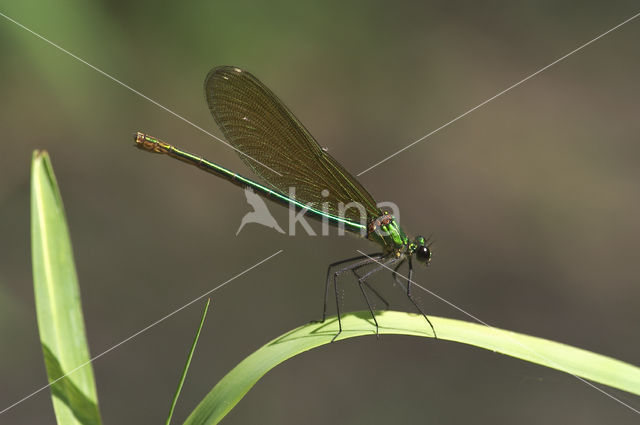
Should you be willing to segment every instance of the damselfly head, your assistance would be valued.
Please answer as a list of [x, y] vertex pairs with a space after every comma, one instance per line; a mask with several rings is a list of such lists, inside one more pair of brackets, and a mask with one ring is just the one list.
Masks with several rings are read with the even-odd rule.
[[146, 141], [146, 138], [144, 133], [140, 132], [137, 132], [133, 134], [133, 139], [135, 143], [136, 146], [142, 149], [147, 149], [144, 145]]
[[430, 263], [431, 257], [432, 257], [432, 253], [430, 249], [430, 245], [426, 239], [421, 236], [417, 236], [414, 242], [415, 248], [414, 252], [418, 261], [424, 263], [427, 267]]

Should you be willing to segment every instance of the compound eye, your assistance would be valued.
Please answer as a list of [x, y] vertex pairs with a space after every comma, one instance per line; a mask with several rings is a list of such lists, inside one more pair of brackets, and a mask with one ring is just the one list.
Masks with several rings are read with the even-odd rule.
[[430, 261], [431, 257], [431, 252], [429, 248], [423, 245], [420, 245], [416, 250], [416, 255], [418, 260], [427, 263]]

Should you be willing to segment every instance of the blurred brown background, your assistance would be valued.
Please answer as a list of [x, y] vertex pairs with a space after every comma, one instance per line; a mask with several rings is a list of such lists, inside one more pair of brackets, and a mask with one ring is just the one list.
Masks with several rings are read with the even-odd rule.
[[[250, 210], [242, 191], [224, 181], [158, 156], [141, 153], [132, 146], [131, 133], [143, 130], [246, 175], [252, 175], [230, 149], [13, 24], [0, 17], [0, 383], [0, 410], [47, 383], [36, 325], [31, 277], [29, 230], [29, 168], [33, 149], [49, 150], [64, 199], [74, 245], [91, 353], [97, 354], [280, 249], [285, 252], [217, 291], [176, 415], [178, 424], [229, 369], [265, 342], [321, 314], [324, 268], [331, 262], [375, 247], [355, 238], [289, 237], [258, 225], [249, 225], [236, 237], [241, 217]], [[639, 364], [640, 155], [638, 107], [640, 64], [640, 23], [637, 19], [361, 177], [361, 181], [378, 200], [394, 200], [402, 209], [402, 226], [411, 233], [433, 234], [437, 241], [431, 269], [418, 269], [416, 281], [494, 326], [557, 340]], [[638, 12], [636, 2], [434, 2], [332, 1], [308, 3], [290, 1], [96, 2], [3, 1], [0, 11], [206, 129], [220, 135], [203, 100], [202, 83], [209, 68], [225, 63], [253, 72], [280, 96], [330, 153], [356, 174]], [[225, 419], [224, 424], [543, 423], [638, 423], [637, 414], [568, 375], [460, 344], [397, 336], [371, 337], [337, 343], [299, 356], [269, 373]], [[94, 362], [104, 424], [163, 422], [201, 311], [200, 302]], [[49, 392], [43, 392], [3, 414], [1, 424], [53, 423]], [[398, 310], [413, 310], [386, 273], [373, 280]], [[467, 319], [458, 312], [425, 293], [418, 295], [430, 314]], [[364, 310], [355, 285], [345, 284], [345, 310]], [[640, 399], [606, 387], [606, 391], [638, 409]], [[273, 206], [274, 216], [284, 228], [288, 211]]]

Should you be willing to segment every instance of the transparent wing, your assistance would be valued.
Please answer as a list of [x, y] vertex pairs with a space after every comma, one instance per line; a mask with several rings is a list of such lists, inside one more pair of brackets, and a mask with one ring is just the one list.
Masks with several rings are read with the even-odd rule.
[[[239, 156], [254, 172], [275, 189], [288, 196], [291, 188], [295, 188], [295, 199], [310, 205], [315, 209], [323, 210], [323, 203], [327, 203], [328, 213], [361, 223], [360, 212], [353, 208], [345, 210], [339, 206], [355, 202], [361, 204], [369, 218], [381, 215], [373, 198], [362, 185], [318, 144], [311, 135], [291, 112], [270, 90], [251, 74], [236, 67], [224, 66], [211, 69], [205, 81], [205, 95], [212, 115], [228, 142], [247, 155]], [[249, 157], [256, 159], [273, 170], [278, 171], [279, 175], [257, 163]]]

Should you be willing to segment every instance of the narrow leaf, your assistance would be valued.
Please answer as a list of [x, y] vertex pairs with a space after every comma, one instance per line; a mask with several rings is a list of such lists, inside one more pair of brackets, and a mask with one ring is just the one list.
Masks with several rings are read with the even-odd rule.
[[[615, 359], [563, 344], [548, 340], [459, 320], [429, 316], [436, 330], [438, 339], [461, 342], [501, 353], [562, 371], [599, 383], [640, 395], [640, 368]], [[315, 323], [304, 325], [287, 333], [268, 343], [246, 358], [225, 376], [207, 395], [186, 420], [185, 424], [191, 425], [216, 424], [230, 411], [265, 373], [289, 358], [318, 346], [330, 343], [338, 329], [337, 321], [334, 317], [321, 324]], [[402, 312], [387, 311], [376, 314], [380, 334], [400, 334], [427, 337], [433, 337], [427, 324], [422, 316]], [[375, 330], [368, 312], [347, 314], [342, 317], [343, 331], [336, 340], [374, 334]]]
[[95, 425], [101, 423], [97, 401], [97, 395], [85, 333], [79, 290], [70, 239], [61, 198], [48, 153], [35, 151], [32, 160], [31, 191], [31, 227], [33, 274], [38, 327], [49, 381], [52, 385], [52, 398], [58, 424], [72, 424]]
[[166, 425], [169, 425], [182, 388], [184, 384], [189, 367], [203, 326], [210, 303], [210, 298], [208, 298], [202, 315], [201, 320], [189, 352], [186, 363], [185, 365], [174, 396], [166, 423]]

